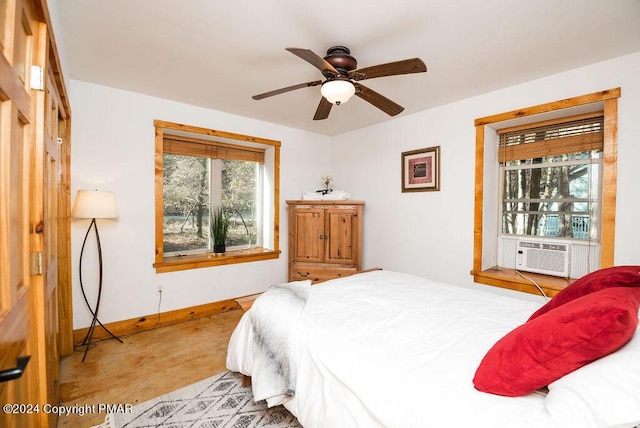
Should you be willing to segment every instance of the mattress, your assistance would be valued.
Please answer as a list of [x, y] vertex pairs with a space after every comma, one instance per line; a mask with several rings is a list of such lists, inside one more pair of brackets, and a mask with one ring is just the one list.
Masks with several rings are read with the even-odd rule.
[[[279, 402], [292, 412], [304, 427], [555, 427], [559, 422], [545, 408], [545, 392], [536, 392], [520, 397], [505, 397], [481, 392], [475, 389], [472, 380], [482, 358], [497, 340], [527, 320], [542, 304], [446, 284], [407, 274], [389, 271], [375, 271], [313, 285], [303, 309], [292, 317], [287, 334], [296, 342], [289, 346], [297, 369], [294, 393]], [[254, 376], [255, 344], [253, 333], [252, 307], [242, 318], [229, 343], [227, 365], [228, 369]], [[563, 422], [574, 420], [582, 426], [598, 426], [595, 422], [574, 418], [564, 410]]]

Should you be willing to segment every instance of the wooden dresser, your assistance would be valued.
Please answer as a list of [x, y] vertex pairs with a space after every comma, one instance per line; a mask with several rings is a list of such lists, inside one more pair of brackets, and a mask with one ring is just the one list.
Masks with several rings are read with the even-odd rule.
[[309, 279], [314, 283], [345, 276], [349, 276], [362, 270], [362, 238], [364, 201], [334, 201], [288, 200], [288, 207], [289, 246], [288, 250], [289, 264], [289, 281]]

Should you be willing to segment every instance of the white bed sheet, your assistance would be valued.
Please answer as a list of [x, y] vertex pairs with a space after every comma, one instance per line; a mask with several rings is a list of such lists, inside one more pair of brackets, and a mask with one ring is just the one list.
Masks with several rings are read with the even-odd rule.
[[[472, 382], [476, 368], [487, 351], [502, 336], [524, 322], [542, 304], [444, 284], [411, 275], [387, 271], [375, 271], [315, 285], [296, 325], [298, 370], [295, 396], [284, 404], [305, 427], [534, 427], [538, 428], [554, 426], [544, 404], [545, 395], [537, 393], [515, 399], [478, 392]], [[228, 349], [227, 368], [252, 376], [252, 334], [250, 310], [244, 316], [232, 336]]]

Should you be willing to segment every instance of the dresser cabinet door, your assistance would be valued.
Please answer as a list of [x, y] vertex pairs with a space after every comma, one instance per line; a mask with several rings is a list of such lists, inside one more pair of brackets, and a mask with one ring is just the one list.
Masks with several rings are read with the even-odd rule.
[[292, 251], [293, 251], [292, 259], [294, 262], [315, 263], [320, 263], [324, 261], [324, 250], [325, 234], [324, 227], [325, 219], [324, 210], [320, 208], [297, 208], [293, 210], [292, 220], [293, 224], [290, 227], [290, 233], [293, 245]]
[[326, 209], [326, 216], [325, 263], [345, 264], [349, 265], [356, 264], [358, 251], [358, 214], [357, 209], [334, 208]]

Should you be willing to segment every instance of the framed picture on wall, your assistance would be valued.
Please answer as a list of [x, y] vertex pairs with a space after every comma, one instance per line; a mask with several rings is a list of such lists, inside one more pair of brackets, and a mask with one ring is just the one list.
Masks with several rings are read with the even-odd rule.
[[440, 146], [433, 147], [404, 152], [401, 154], [402, 168], [402, 192], [440, 191]]

